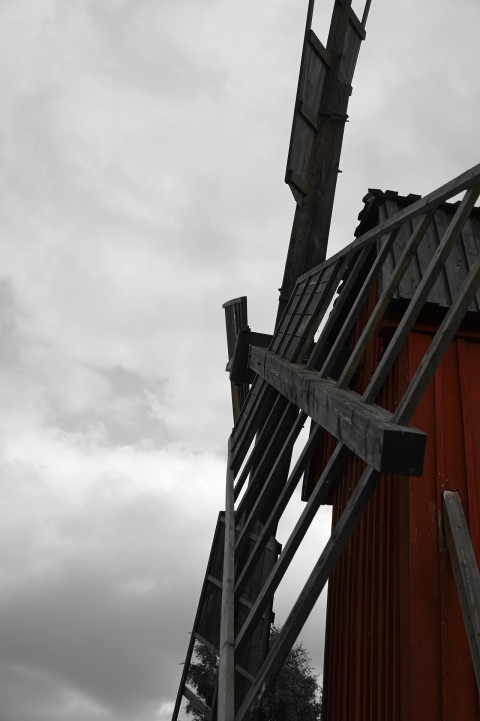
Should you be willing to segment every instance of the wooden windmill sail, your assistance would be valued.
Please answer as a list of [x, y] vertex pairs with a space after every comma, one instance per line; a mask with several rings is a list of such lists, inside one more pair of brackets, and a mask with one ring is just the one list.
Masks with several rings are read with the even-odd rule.
[[[391, 558], [403, 564], [400, 545], [379, 545], [378, 528], [392, 528], [393, 498], [376, 513], [378, 494], [389, 478], [425, 480], [424, 459], [430, 459], [427, 432], [410, 424], [421, 410], [441, 362], [460, 334], [480, 332], [480, 219], [475, 204], [480, 192], [480, 164], [423, 198], [400, 199], [393, 213], [394, 198], [373, 192], [367, 198], [368, 213], [354, 242], [326, 261], [325, 256], [342, 138], [352, 77], [370, 3], [359, 21], [348, 0], [336, 0], [326, 49], [311, 31], [313, 0], [309, 5], [286, 177], [297, 203], [275, 330], [271, 337], [251, 333], [247, 325], [245, 297], [225, 303], [235, 424], [229, 439], [225, 510], [219, 517], [172, 721], [176, 721], [184, 696], [208, 719], [239, 721], [256, 717], [267, 692], [329, 578], [334, 596], [327, 639], [325, 714], [331, 720], [418, 719], [418, 699], [405, 664], [418, 662], [414, 645], [401, 652], [381, 640], [391, 629], [385, 618], [395, 617], [396, 639], [415, 611], [414, 600], [398, 613], [400, 592], [415, 598], [415, 573], [393, 573]], [[432, 502], [442, 513], [472, 653], [463, 664], [480, 670], [479, 580], [467, 523], [462, 518], [459, 488], [444, 482], [434, 489]], [[267, 649], [272, 599], [321, 504], [334, 503], [332, 533], [272, 649]], [[197, 641], [218, 652], [220, 660], [215, 696], [206, 704], [188, 687], [188, 670]], [[282, 550], [273, 539], [277, 525], [302, 478], [306, 505]], [[296, 463], [291, 462], [293, 447], [308, 417], [313, 425]], [[375, 573], [365, 574], [369, 586], [362, 596], [358, 571], [367, 556], [375, 559]], [[460, 487], [474, 496], [475, 470], [480, 461], [469, 443], [471, 480]], [[405, 532], [403, 554], [423, 547]], [[408, 711], [400, 708], [399, 694], [390, 690], [399, 686], [409, 699]], [[374, 684], [381, 683], [387, 703], [378, 705]], [[414, 516], [421, 497], [405, 510], [407, 520]], [[468, 504], [471, 528], [477, 507], [474, 501]], [[460, 193], [464, 196], [455, 206], [446, 202]], [[388, 666], [388, 686], [379, 669]], [[341, 554], [350, 542], [347, 561]]]

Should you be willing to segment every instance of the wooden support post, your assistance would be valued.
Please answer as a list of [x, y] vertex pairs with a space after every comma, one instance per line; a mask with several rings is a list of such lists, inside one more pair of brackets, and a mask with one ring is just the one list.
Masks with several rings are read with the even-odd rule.
[[459, 493], [452, 491], [444, 491], [442, 499], [443, 523], [447, 545], [458, 591], [475, 673], [478, 689], [480, 694], [480, 576], [460, 498]]
[[[236, 343], [240, 331], [248, 328], [247, 305], [247, 298], [244, 296], [225, 302], [222, 306], [225, 310], [228, 354], [229, 361], [226, 369], [230, 371], [230, 364], [234, 356]], [[236, 384], [231, 381], [231, 389], [233, 418], [235, 423], [239, 416], [240, 412], [249, 390], [249, 383]]]
[[218, 694], [218, 710], [217, 715], [218, 721], [234, 721], [235, 711], [234, 704], [235, 700], [234, 685], [235, 668], [234, 655], [234, 585], [235, 527], [234, 492], [233, 486], [234, 476], [231, 466], [231, 450], [229, 441], [228, 464], [226, 478], [225, 544], [224, 549], [223, 583], [221, 611], [220, 647]]

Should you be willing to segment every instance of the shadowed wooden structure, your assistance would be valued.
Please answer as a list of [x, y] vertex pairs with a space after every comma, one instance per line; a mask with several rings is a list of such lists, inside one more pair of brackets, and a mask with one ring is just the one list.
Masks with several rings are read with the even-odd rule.
[[[478, 685], [480, 678], [480, 582], [476, 559], [480, 551], [480, 444], [476, 442], [480, 390], [476, 378], [480, 360], [480, 210], [475, 206], [480, 192], [480, 164], [424, 197], [369, 190], [354, 242], [325, 260], [341, 143], [352, 79], [369, 9], [368, 2], [360, 22], [347, 0], [336, 0], [326, 49], [311, 30], [313, 0], [309, 5], [286, 176], [297, 204], [274, 332], [271, 337], [249, 330], [245, 297], [225, 303], [234, 424], [228, 445], [225, 510], [219, 517], [173, 715], [176, 721], [184, 696], [208, 719], [235, 721], [257, 718], [264, 698], [323, 589], [329, 580], [324, 678], [324, 719], [330, 721], [479, 720]], [[272, 648], [267, 647], [273, 597], [322, 503], [333, 505], [331, 534]], [[220, 658], [214, 697], [205, 703], [188, 685], [188, 672], [196, 642], [215, 650]], [[280, 548], [273, 537], [295, 489], [302, 484], [305, 506], [287, 542]], [[292, 463], [292, 452], [308, 419], [310, 433]]]

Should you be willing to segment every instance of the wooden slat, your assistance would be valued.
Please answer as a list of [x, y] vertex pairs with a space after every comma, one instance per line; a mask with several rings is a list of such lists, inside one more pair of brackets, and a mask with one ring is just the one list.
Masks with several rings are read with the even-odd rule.
[[[196, 631], [192, 634], [196, 640], [218, 656], [219, 649], [212, 644], [209, 640]], [[209, 580], [213, 580], [213, 577], [210, 577]], [[216, 583], [216, 578], [215, 581]]]
[[474, 206], [480, 192], [480, 186], [469, 188], [461, 202], [437, 251], [431, 262], [426, 274], [422, 279], [399, 324], [395, 333], [377, 367], [364, 394], [364, 399], [368, 402], [373, 402], [376, 398], [407, 337], [427, 298], [460, 231]]
[[[378, 329], [393, 297], [400, 281], [412, 259], [431, 221], [431, 215], [425, 215], [420, 218], [389, 280], [388, 286], [384, 289], [379, 300], [362, 333], [338, 381], [338, 387], [347, 387], [357, 369], [366, 347]], [[354, 304], [341, 334], [342, 341], [345, 342], [347, 335], [346, 331], [350, 332], [353, 327], [353, 323], [365, 301], [371, 286], [395, 240], [399, 227], [389, 235], [388, 240], [381, 249], [366, 280], [357, 300]], [[323, 374], [328, 368], [329, 359], [328, 358], [322, 370]]]
[[218, 690], [218, 706], [217, 717], [218, 721], [234, 721], [235, 713], [234, 702], [235, 698], [234, 687], [235, 682], [234, 663], [234, 653], [235, 633], [234, 629], [235, 615], [234, 590], [235, 580], [234, 558], [235, 550], [235, 526], [234, 493], [233, 485], [234, 475], [231, 466], [231, 448], [229, 447], [226, 481], [225, 539], [224, 551], [223, 586], [221, 608]]
[[[303, 99], [308, 57], [312, 52], [326, 70], [324, 79], [319, 75], [318, 82], [321, 87], [320, 91], [318, 128], [316, 132], [305, 122], [301, 123], [298, 113], [294, 112], [287, 164], [286, 180], [288, 183], [292, 168], [303, 177], [299, 184], [304, 190], [301, 205], [297, 205], [292, 230], [280, 294], [277, 323], [282, 314], [287, 299], [291, 294], [298, 277], [325, 259], [344, 131], [351, 88], [350, 83], [356, 63], [361, 35], [365, 33], [360, 24], [356, 33], [357, 42], [346, 42], [347, 33], [353, 34], [351, 0], [335, 0], [326, 51], [313, 33], [308, 22], [305, 34], [295, 106]], [[301, 156], [304, 160], [301, 168], [294, 166], [297, 144], [301, 145]]]
[[238, 673], [251, 684], [255, 681], [255, 677], [239, 665], [237, 663], [234, 670]]
[[442, 496], [442, 510], [445, 535], [457, 587], [475, 674], [478, 688], [480, 694], [480, 576], [461, 502], [458, 492], [450, 491], [445, 491]]
[[[248, 327], [247, 302], [247, 298], [244, 296], [230, 300], [223, 304], [225, 311], [229, 365], [233, 357], [237, 338], [240, 331]], [[231, 382], [231, 391], [233, 418], [235, 423], [238, 418], [249, 391], [249, 387], [247, 383], [237, 384]]]
[[210, 719], [212, 711], [210, 707], [202, 700], [186, 685], [183, 690], [183, 694], [188, 701], [201, 713], [202, 713], [205, 719]]
[[402, 422], [411, 416], [432, 378], [459, 326], [465, 315], [472, 300], [480, 287], [480, 254], [475, 264], [471, 269], [466, 279], [463, 291], [457, 298], [448, 311], [439, 327], [427, 352], [422, 359], [414, 377], [398, 405], [394, 415], [398, 422]]
[[[325, 363], [322, 368], [321, 375], [328, 376], [332, 368], [338, 357], [340, 351], [346, 343], [347, 337], [336, 335], [335, 344], [331, 351], [327, 350], [327, 343], [329, 342], [331, 331], [338, 322], [338, 318], [344, 310], [346, 302], [351, 302], [350, 294], [360, 275], [365, 269], [365, 263], [370, 252], [370, 248], [365, 248], [357, 254], [352, 254], [353, 260], [349, 261], [348, 279], [342, 283], [341, 290], [327, 321], [307, 363], [308, 368], [314, 368], [318, 370], [321, 364]], [[349, 268], [353, 262], [353, 268]], [[329, 360], [325, 361], [327, 355]]]
[[[178, 689], [172, 717], [172, 721], [177, 721], [179, 712], [187, 682], [187, 678], [194, 649], [195, 639], [192, 632], [189, 643], [185, 660], [183, 666], [182, 674]], [[202, 600], [203, 590], [202, 591], [199, 604], [199, 609]]]
[[235, 501], [236, 500], [253, 468], [255, 473], [259, 465], [265, 457], [266, 452], [271, 440], [271, 435], [267, 429], [275, 428], [278, 422], [279, 415], [286, 410], [284, 400], [277, 394], [274, 401], [271, 405], [268, 415], [262, 426], [262, 430], [257, 435], [255, 444], [236, 482], [234, 492]]
[[250, 635], [256, 626], [272, 598], [274, 593], [285, 574], [309, 527], [319, 508], [329, 495], [336, 479], [338, 474], [342, 471], [349, 456], [348, 449], [342, 444], [338, 444], [313, 492], [280, 555], [243, 626], [237, 636], [235, 648], [240, 651], [248, 641]]
[[[328, 263], [334, 262], [341, 256], [348, 252], [357, 251], [379, 239], [387, 233], [398, 228], [406, 222], [422, 214], [434, 211], [437, 207], [451, 198], [467, 189], [474, 187], [480, 183], [480, 163], [479, 163], [447, 183], [408, 206], [397, 214], [387, 219], [359, 237], [348, 246], [329, 258]], [[323, 264], [319, 265], [298, 278], [299, 283], [312, 272], [316, 272]]]
[[[286, 483], [283, 487], [278, 495], [268, 518], [263, 526], [262, 532], [255, 546], [252, 550], [243, 568], [236, 579], [235, 593], [238, 598], [244, 585], [264, 550], [267, 544], [269, 539], [275, 531], [278, 523], [289, 502], [314, 451], [318, 444], [322, 431], [317, 425], [312, 431]], [[255, 513], [255, 507], [251, 513]]]
[[265, 479], [260, 489], [256, 489], [251, 486], [247, 489], [246, 495], [254, 497], [247, 499], [246, 507], [251, 508], [249, 516], [244, 522], [240, 531], [237, 535], [236, 544], [236, 549], [239, 549], [242, 542], [249, 538], [256, 522], [259, 518], [276, 484], [278, 472], [283, 468], [286, 460], [290, 458], [291, 452], [294, 444], [303, 427], [306, 416], [303, 414], [297, 414], [297, 418], [288, 435], [281, 449], [274, 460], [271, 468], [269, 472], [265, 474]]
[[202, 587], [193, 625], [193, 630], [191, 634], [184, 663], [172, 717], [172, 721], [177, 721], [182, 699], [183, 691], [186, 685], [189, 669], [194, 648], [195, 638], [195, 634], [197, 631], [201, 620], [203, 607], [208, 590], [209, 579], [211, 576], [210, 572], [216, 555], [218, 541], [219, 541], [221, 527], [224, 521], [221, 514], [219, 514], [212, 544], [207, 564], [207, 568]]
[[[237, 519], [242, 517], [245, 512], [249, 514], [252, 500], [258, 493], [266, 475], [268, 474], [287, 439], [291, 429], [299, 414], [298, 408], [291, 404], [283, 396], [279, 395], [278, 401], [279, 415], [275, 424], [274, 417], [271, 424], [263, 428], [260, 435], [265, 449], [263, 453], [256, 463], [250, 474], [249, 491], [241, 500], [236, 512]], [[277, 475], [282, 474], [283, 469], [279, 467]]]
[[262, 666], [254, 684], [250, 690], [236, 716], [236, 721], [242, 721], [253, 718], [260, 708], [263, 698], [282, 666], [289, 652], [322, 591], [339, 557], [358, 522], [365, 506], [377, 485], [379, 476], [377, 472], [370, 468], [365, 471], [355, 488], [320, 557], [287, 619], [273, 647]]
[[304, 355], [309, 351], [316, 331], [326, 314], [334, 297], [336, 291], [350, 260], [350, 255], [346, 254], [343, 258], [338, 259], [335, 263], [329, 264], [325, 266], [325, 273], [327, 279], [321, 293], [317, 292], [316, 302], [314, 304], [315, 297], [315, 293], [312, 294], [312, 303], [308, 307], [310, 317], [304, 327], [303, 332], [295, 347], [295, 352], [284, 353], [283, 356], [292, 361], [301, 360]]
[[232, 467], [236, 473], [241, 466], [258, 430], [265, 421], [277, 396], [270, 386], [257, 378], [253, 384], [241, 415], [232, 432]]
[[308, 37], [308, 42], [316, 54], [326, 65], [330, 65], [332, 61], [332, 55], [323, 45], [313, 30], [310, 30]]
[[423, 470], [423, 459], [426, 437], [424, 433], [410, 426], [401, 426], [394, 423], [390, 412], [378, 406], [366, 404], [358, 394], [352, 391], [337, 388], [335, 381], [321, 378], [319, 373], [290, 363], [270, 352], [259, 348], [251, 348], [250, 367], [295, 405], [369, 464], [379, 471], [420, 476]]

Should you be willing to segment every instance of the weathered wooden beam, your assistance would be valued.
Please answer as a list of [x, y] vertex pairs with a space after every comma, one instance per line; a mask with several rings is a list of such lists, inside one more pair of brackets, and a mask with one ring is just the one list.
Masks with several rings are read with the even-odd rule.
[[[334, 7], [326, 49], [311, 29], [313, 2], [309, 7], [306, 26], [287, 164], [286, 182], [295, 185], [301, 193], [294, 192], [297, 203], [279, 300], [278, 323], [298, 277], [325, 259], [340, 159], [341, 150], [353, 75], [361, 42], [365, 35], [364, 28], [351, 9], [351, 0], [336, 0]], [[316, 90], [320, 95], [320, 103], [311, 108], [318, 117], [300, 121], [305, 115], [305, 103], [312, 84], [312, 79], [306, 83], [312, 51], [319, 58], [318, 63], [324, 70], [316, 74], [317, 85]], [[304, 158], [299, 167], [295, 159]]]
[[188, 701], [203, 715], [206, 720], [209, 720], [211, 717], [211, 708], [205, 703], [186, 685], [183, 690], [183, 694]]
[[249, 364], [252, 369], [322, 427], [342, 442], [375, 469], [381, 472], [389, 472], [417, 476], [422, 475], [426, 435], [415, 428], [394, 423], [390, 412], [376, 405], [365, 403], [358, 394], [350, 390], [337, 388], [334, 381], [322, 378], [319, 373], [288, 362], [268, 350], [252, 347]]
[[[477, 184], [467, 190], [454, 215], [426, 271], [423, 275], [415, 293], [406, 310], [385, 352], [379, 362], [363, 396], [366, 401], [371, 402], [375, 401], [411, 330], [422, 309], [449, 254], [471, 212], [480, 193], [480, 185], [477, 180]], [[339, 383], [343, 382], [341, 377]]]
[[450, 558], [457, 587], [475, 673], [478, 689], [480, 693], [480, 576], [459, 493], [454, 491], [445, 491], [442, 496], [442, 508], [443, 524]]
[[[241, 330], [248, 327], [247, 298], [245, 295], [228, 301], [222, 305], [225, 310], [228, 356], [227, 370], [230, 370], [231, 361], [233, 356], [238, 335]], [[248, 383], [235, 384], [231, 381], [231, 391], [233, 418], [235, 423], [239, 415], [249, 390]]]
[[[260, 707], [265, 695], [282, 666], [297, 637], [320, 595], [346, 544], [356, 526], [367, 503], [378, 483], [379, 474], [371, 468], [367, 468], [356, 486], [343, 511], [326, 545], [286, 621], [277, 639], [236, 716], [236, 721], [242, 721], [254, 718]], [[340, 455], [341, 444], [336, 449]]]
[[249, 345], [253, 345], [267, 348], [270, 344], [272, 339], [272, 335], [250, 331], [250, 327], [239, 330], [237, 337], [233, 355], [229, 360], [230, 381], [238, 386], [245, 383], [251, 382], [250, 377], [251, 374], [248, 367], [248, 361]]
[[[424, 213], [433, 212], [443, 203], [469, 188], [476, 186], [480, 183], [480, 163], [479, 163], [420, 199], [385, 220], [353, 241], [350, 245], [330, 257], [323, 265], [331, 264], [337, 262], [338, 258], [349, 252], [357, 251], [379, 239], [388, 232], [395, 230], [407, 222]], [[297, 280], [302, 282], [303, 275]]]
[[[339, 385], [347, 388], [369, 343], [378, 329], [388, 308], [398, 286], [420, 243], [424, 236], [431, 221], [431, 215], [427, 214], [420, 217], [399, 261], [396, 266], [389, 281], [361, 334], [339, 380]], [[347, 319], [339, 334], [336, 344], [345, 344], [357, 318], [376, 279], [384, 264], [388, 253], [391, 249], [400, 229], [397, 228], [390, 233], [380, 249], [358, 296], [354, 301]], [[328, 372], [329, 358], [322, 369], [322, 373]], [[331, 358], [335, 357], [335, 350], [332, 349]]]
[[[285, 484], [278, 495], [269, 516], [264, 525], [260, 536], [257, 542], [243, 568], [236, 579], [235, 593], [238, 598], [241, 591], [267, 544], [268, 540], [275, 530], [279, 521], [283, 514], [314, 451], [319, 441], [321, 431], [317, 425], [311, 434]], [[260, 493], [257, 503], [261, 506], [263, 499]], [[252, 511], [252, 515], [259, 512], [255, 506]]]
[[226, 478], [225, 538], [224, 547], [223, 584], [221, 608], [220, 647], [218, 686], [218, 706], [217, 717], [218, 721], [234, 721], [235, 712], [234, 705], [235, 694], [234, 689], [235, 664], [234, 659], [234, 653], [235, 633], [234, 629], [235, 613], [234, 595], [235, 575], [234, 561], [235, 549], [235, 521], [234, 498], [234, 476], [231, 466], [231, 449], [229, 444], [228, 462]]

